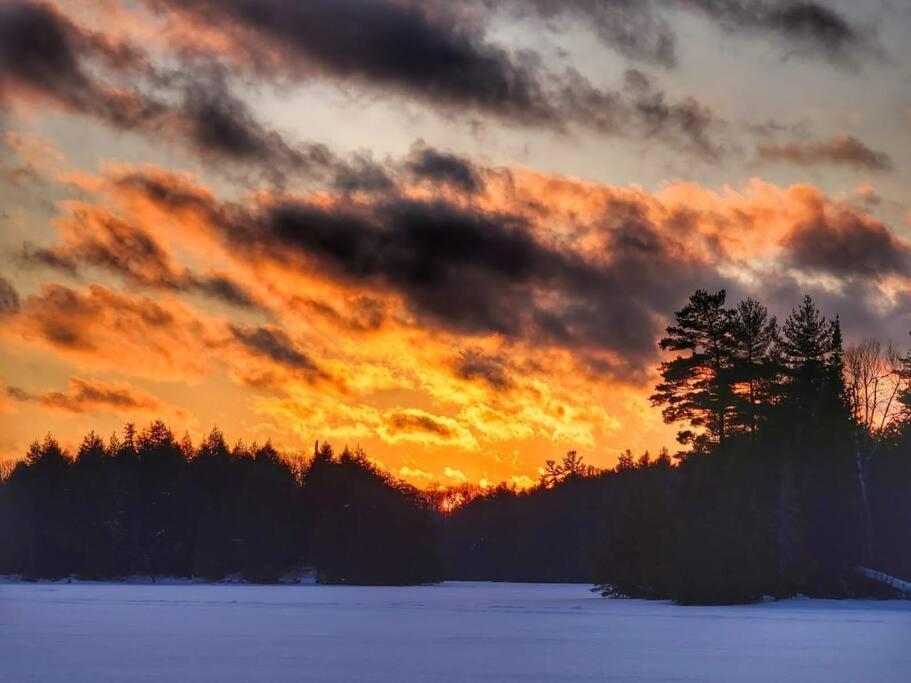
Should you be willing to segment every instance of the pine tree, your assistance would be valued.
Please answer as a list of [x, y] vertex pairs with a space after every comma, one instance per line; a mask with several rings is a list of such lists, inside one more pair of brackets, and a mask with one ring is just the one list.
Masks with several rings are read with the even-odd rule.
[[696, 290], [685, 307], [675, 313], [675, 325], [669, 326], [659, 345], [663, 351], [689, 352], [662, 363], [659, 369], [662, 379], [651, 399], [653, 405], [663, 406], [663, 416], [666, 423], [685, 422], [698, 431], [684, 430], [678, 433], [678, 441], [685, 445], [692, 444], [696, 450], [706, 450], [714, 444], [723, 444], [730, 432], [734, 401], [731, 383], [733, 355], [732, 312], [724, 308], [726, 294], [724, 290], [711, 294], [703, 290]]
[[839, 573], [860, 559], [864, 546], [863, 509], [857, 484], [854, 447], [856, 431], [844, 382], [844, 358], [839, 320], [826, 321], [808, 295], [786, 320], [780, 345], [784, 366], [785, 381], [781, 407], [775, 419], [784, 426], [785, 439], [778, 451], [793, 460], [796, 493], [804, 518], [800, 523], [806, 534], [800, 543], [809, 561], [802, 571], [810, 579], [816, 591], [831, 593], [837, 588]]
[[125, 425], [124, 430], [124, 437], [119, 454], [126, 456], [133, 456], [137, 454], [137, 436], [135, 423], [130, 422]]
[[756, 300], [749, 298], [739, 303], [732, 316], [733, 364], [733, 380], [738, 398], [737, 421], [754, 439], [764, 412], [763, 404], [767, 402], [773, 392], [778, 366], [774, 348], [777, 337], [777, 322], [774, 316], [770, 316], [767, 308]]
[[631, 449], [627, 449], [619, 454], [616, 469], [617, 472], [631, 471], [636, 469], [636, 463]]
[[820, 313], [811, 297], [807, 295], [799, 306], [792, 310], [782, 327], [782, 336], [779, 346], [787, 375], [792, 402], [806, 406], [806, 401], [816, 398], [827, 376], [826, 366], [829, 353], [832, 347], [833, 327]]
[[828, 420], [842, 421], [850, 419], [850, 407], [844, 380], [844, 355], [839, 318], [829, 322], [822, 316], [811, 297], [805, 296], [803, 302], [791, 312], [784, 324], [778, 347], [781, 355], [786, 382], [783, 392], [787, 414], [802, 428]]
[[831, 325], [831, 332], [829, 352], [825, 362], [825, 385], [824, 394], [831, 403], [828, 408], [836, 414], [847, 419], [850, 415], [850, 404], [845, 379], [844, 350], [839, 316], [837, 314]]

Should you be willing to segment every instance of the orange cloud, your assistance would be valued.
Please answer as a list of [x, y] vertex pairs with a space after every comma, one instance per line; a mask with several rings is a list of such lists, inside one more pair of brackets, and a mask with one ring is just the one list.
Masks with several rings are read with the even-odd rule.
[[472, 451], [478, 445], [474, 436], [457, 421], [447, 417], [433, 414], [421, 409], [411, 408], [389, 411], [383, 415], [383, 420], [377, 431], [378, 435], [389, 444], [410, 443], [427, 444], [457, 447]]
[[22, 309], [14, 325], [26, 339], [41, 344], [88, 366], [114, 369], [128, 374], [156, 379], [195, 380], [210, 372], [213, 366], [212, 360], [205, 350], [213, 344], [212, 324], [192, 311], [188, 306], [173, 299], [134, 297], [94, 284], [81, 291], [57, 284], [45, 284], [39, 293], [28, 297], [22, 302]]
[[48, 409], [79, 414], [98, 411], [113, 412], [119, 414], [142, 412], [153, 415], [161, 414], [165, 406], [154, 396], [137, 390], [127, 383], [110, 383], [99, 380], [90, 380], [72, 376], [69, 380], [69, 386], [66, 392], [51, 391], [38, 394], [34, 394], [17, 387], [7, 387], [7, 396], [19, 401], [35, 402]]

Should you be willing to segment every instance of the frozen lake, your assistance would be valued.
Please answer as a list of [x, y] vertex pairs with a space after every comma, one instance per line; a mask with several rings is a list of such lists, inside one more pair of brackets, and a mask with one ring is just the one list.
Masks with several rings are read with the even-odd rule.
[[906, 682], [911, 674], [911, 602], [846, 602], [799, 600], [738, 607], [681, 607], [663, 603], [601, 599], [580, 585], [449, 583], [437, 587], [375, 588], [310, 586], [58, 584], [0, 584], [0, 680], [9, 682], [194, 681], [458, 681], [477, 680], [775, 682]]

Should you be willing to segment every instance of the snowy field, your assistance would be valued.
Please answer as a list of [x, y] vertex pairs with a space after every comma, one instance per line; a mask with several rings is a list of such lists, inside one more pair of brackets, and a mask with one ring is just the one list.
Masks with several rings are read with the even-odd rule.
[[601, 599], [579, 585], [452, 583], [437, 586], [402, 588], [216, 585], [0, 584], [0, 681], [8, 683], [57, 681], [71, 683], [114, 681], [397, 681], [547, 680], [552, 681], [663, 681], [881, 683], [911, 681], [911, 602], [845, 602], [801, 600], [736, 607], [681, 607], [663, 603]]

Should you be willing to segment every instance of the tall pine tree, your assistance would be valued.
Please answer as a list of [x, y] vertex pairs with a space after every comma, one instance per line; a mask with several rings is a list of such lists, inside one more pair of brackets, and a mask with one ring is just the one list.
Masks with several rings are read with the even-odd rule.
[[723, 444], [730, 432], [734, 406], [734, 397], [731, 386], [733, 358], [732, 313], [724, 307], [726, 295], [724, 289], [714, 294], [698, 289], [683, 308], [675, 313], [675, 324], [667, 328], [666, 335], [659, 343], [663, 351], [687, 352], [662, 363], [660, 369], [662, 379], [651, 398], [652, 404], [663, 407], [664, 422], [687, 422], [692, 429], [681, 430], [677, 437], [681, 444], [693, 446], [696, 451], [704, 451], [716, 444]]
[[774, 316], [770, 315], [766, 307], [754, 299], [748, 298], [738, 304], [732, 315], [733, 362], [733, 380], [737, 397], [738, 422], [754, 439], [760, 426], [760, 422], [767, 417], [766, 405], [774, 393], [779, 364], [775, 346], [778, 334], [777, 322]]

